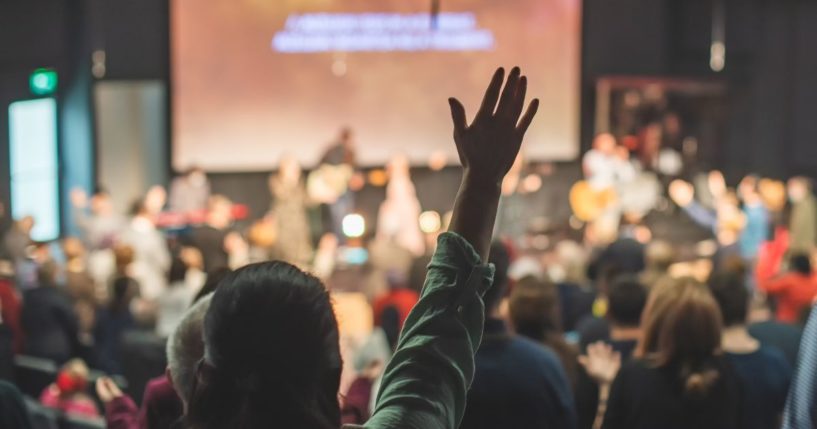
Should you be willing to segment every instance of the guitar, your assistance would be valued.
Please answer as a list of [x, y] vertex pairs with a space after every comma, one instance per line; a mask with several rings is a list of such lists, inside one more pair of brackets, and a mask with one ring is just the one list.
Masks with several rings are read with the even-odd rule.
[[350, 181], [354, 174], [353, 168], [349, 165], [345, 164], [335, 165], [323, 164], [308, 174], [306, 185], [307, 193], [312, 201], [325, 204], [331, 204], [335, 202], [348, 191]]
[[584, 222], [592, 222], [596, 220], [618, 201], [618, 194], [614, 188], [594, 189], [587, 180], [582, 180], [572, 185], [569, 195], [569, 200], [571, 208], [576, 218]]

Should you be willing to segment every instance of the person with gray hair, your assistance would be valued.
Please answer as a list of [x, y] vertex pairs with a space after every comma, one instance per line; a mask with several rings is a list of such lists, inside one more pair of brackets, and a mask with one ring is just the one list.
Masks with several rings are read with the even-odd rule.
[[132, 398], [122, 393], [118, 386], [109, 378], [104, 377], [99, 379], [96, 386], [98, 396], [105, 405], [106, 422], [109, 429], [136, 429], [140, 428], [163, 429], [170, 429], [180, 420], [189, 401], [196, 375], [197, 364], [204, 354], [203, 331], [203, 322], [212, 298], [212, 292], [192, 305], [168, 339], [166, 350], [168, 364], [166, 374], [152, 380], [147, 384], [142, 402], [142, 408], [138, 409]]

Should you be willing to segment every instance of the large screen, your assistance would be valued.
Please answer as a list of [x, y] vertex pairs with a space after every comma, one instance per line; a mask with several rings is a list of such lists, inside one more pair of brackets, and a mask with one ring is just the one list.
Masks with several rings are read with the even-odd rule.
[[565, 160], [578, 156], [579, 108], [580, 0], [173, 0], [171, 8], [172, 46], [172, 115], [173, 165], [180, 170], [196, 165], [211, 171], [271, 170], [283, 154], [295, 156], [308, 166], [315, 164], [343, 126], [354, 130], [358, 161], [365, 166], [381, 164], [399, 152], [415, 163], [425, 163], [433, 154], [446, 153], [452, 163], [456, 161], [447, 97], [458, 96], [472, 116], [495, 67], [520, 65], [529, 78], [529, 94], [543, 99], [538, 116], [528, 134], [525, 152], [530, 159]]

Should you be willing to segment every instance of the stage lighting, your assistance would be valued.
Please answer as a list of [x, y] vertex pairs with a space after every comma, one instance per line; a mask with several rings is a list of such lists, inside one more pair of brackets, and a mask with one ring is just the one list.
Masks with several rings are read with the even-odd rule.
[[365, 219], [361, 215], [357, 214], [351, 214], [344, 217], [342, 221], [342, 229], [345, 236], [349, 238], [358, 238], [362, 237], [365, 233], [366, 227], [365, 223]]
[[435, 233], [439, 231], [441, 227], [441, 218], [439, 214], [435, 211], [427, 211], [422, 213], [419, 217], [419, 224], [421, 231], [427, 234]]
[[46, 68], [39, 68], [32, 72], [29, 78], [29, 83], [31, 92], [36, 95], [48, 95], [53, 93], [56, 91], [58, 80], [57, 72], [55, 70]]

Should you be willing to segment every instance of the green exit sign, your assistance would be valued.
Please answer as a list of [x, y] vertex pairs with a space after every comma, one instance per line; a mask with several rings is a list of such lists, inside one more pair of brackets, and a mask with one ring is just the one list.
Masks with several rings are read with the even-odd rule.
[[58, 83], [58, 76], [55, 70], [47, 68], [39, 68], [32, 72], [29, 78], [29, 83], [31, 92], [36, 95], [47, 95], [52, 94], [56, 91]]

